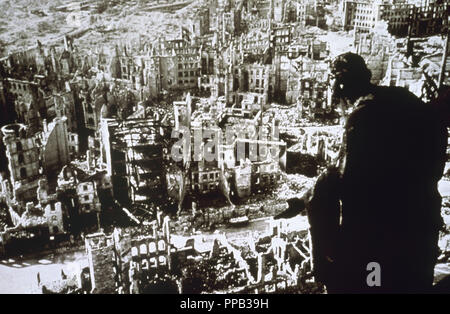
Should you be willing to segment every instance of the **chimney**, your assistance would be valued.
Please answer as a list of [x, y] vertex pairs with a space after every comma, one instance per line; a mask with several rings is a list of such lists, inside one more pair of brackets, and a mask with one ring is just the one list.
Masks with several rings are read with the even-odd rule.
[[162, 218], [162, 213], [163, 212], [159, 211], [157, 213], [157, 224], [159, 229], [162, 225], [162, 221], [163, 223]]
[[165, 216], [163, 220], [163, 230], [164, 236], [168, 244], [169, 242], [170, 244], [170, 218], [167, 216]]
[[91, 151], [89, 150], [87, 150], [86, 155], [87, 171], [90, 171], [91, 169]]
[[257, 281], [258, 283], [262, 281], [264, 279], [263, 272], [263, 258], [262, 253], [259, 253], [258, 255], [257, 262], [258, 268], [257, 277]]
[[65, 35], [64, 38], [64, 49], [67, 51], [69, 51], [69, 45], [67, 35]]

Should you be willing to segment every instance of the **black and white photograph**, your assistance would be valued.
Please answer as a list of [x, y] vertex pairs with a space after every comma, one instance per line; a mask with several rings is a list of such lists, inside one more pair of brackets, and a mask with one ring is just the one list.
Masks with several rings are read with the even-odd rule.
[[181, 311], [224, 311], [275, 308], [271, 295], [364, 294], [450, 294], [450, 32], [450, 0], [0, 0], [0, 294], [124, 294], [181, 295], [165, 301]]

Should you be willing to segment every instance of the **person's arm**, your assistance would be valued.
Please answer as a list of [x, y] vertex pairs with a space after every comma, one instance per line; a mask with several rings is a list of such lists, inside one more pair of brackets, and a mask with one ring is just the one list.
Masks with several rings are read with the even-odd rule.
[[[294, 198], [287, 200], [288, 208], [283, 212], [275, 216], [274, 215], [274, 219], [283, 219], [291, 218], [301, 213], [307, 209], [310, 211], [312, 202], [316, 205], [317, 201], [321, 202], [326, 202], [330, 197], [334, 198], [329, 201], [336, 202], [335, 197], [331, 197], [339, 194], [338, 189], [339, 172], [338, 168], [334, 167], [330, 167], [319, 176], [314, 186], [310, 189], [300, 198]], [[322, 207], [322, 204], [319, 206]], [[308, 211], [308, 215], [310, 214]]]
[[274, 215], [274, 219], [284, 219], [291, 218], [299, 214], [306, 209], [305, 199], [303, 198], [292, 198], [287, 201], [288, 205], [288, 208], [283, 212], [275, 216]]
[[431, 101], [429, 104], [431, 107], [441, 119], [441, 123], [443, 123], [445, 127], [450, 127], [450, 86], [444, 86], [439, 90], [439, 94], [437, 98]]

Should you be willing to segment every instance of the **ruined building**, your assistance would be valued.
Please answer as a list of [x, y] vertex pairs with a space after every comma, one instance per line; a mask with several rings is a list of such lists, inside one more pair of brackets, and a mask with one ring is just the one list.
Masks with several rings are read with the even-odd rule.
[[[190, 182], [191, 193], [221, 191], [227, 197], [234, 195], [241, 197], [245, 197], [274, 185], [278, 181], [280, 170], [285, 167], [285, 143], [279, 140], [277, 132], [278, 124], [272, 115], [264, 115], [262, 104], [255, 103], [253, 98], [249, 100], [243, 97], [241, 102], [227, 108], [222, 107], [218, 110], [211, 110], [214, 106], [209, 106], [208, 112], [202, 105], [190, 115], [191, 110], [190, 101], [187, 102], [187, 109], [180, 110], [181, 104], [175, 103], [176, 119], [175, 123], [176, 129], [183, 126], [188, 129], [189, 138], [186, 145], [182, 148], [184, 159], [192, 162], [184, 163], [188, 166]], [[192, 121], [187, 117], [192, 116]]]
[[[172, 256], [176, 250], [171, 244], [169, 221], [166, 217], [163, 221], [155, 221], [149, 226], [151, 230], [147, 236], [126, 234], [116, 229], [112, 234], [108, 236], [103, 233], [98, 233], [90, 235], [86, 237], [86, 252], [89, 264], [92, 293], [139, 293], [147, 281], [151, 281], [156, 275], [170, 274], [171, 268], [171, 260]], [[146, 279], [141, 275], [146, 275]]]
[[3, 138], [6, 148], [6, 152], [8, 159], [8, 166], [11, 177], [11, 182], [13, 189], [14, 197], [16, 200], [31, 201], [35, 199], [38, 180], [40, 173], [40, 160], [39, 139], [28, 134], [25, 126], [20, 124], [15, 124], [2, 127]]
[[388, 22], [388, 31], [393, 35], [403, 37], [408, 36], [427, 36], [439, 34], [442, 28], [447, 24], [448, 8], [449, 4], [444, 1], [441, 3], [436, 2], [416, 5], [411, 3], [395, 3], [399, 1], [378, 0], [373, 2], [347, 0], [343, 2], [343, 20], [344, 30], [350, 30], [354, 29], [360, 32], [368, 32], [375, 27], [377, 23], [383, 20]]
[[139, 118], [135, 119], [131, 118], [124, 120], [106, 119], [102, 119], [100, 128], [101, 140], [101, 151], [102, 161], [106, 166], [107, 172], [111, 176], [114, 189], [114, 195], [118, 201], [123, 204], [140, 203], [149, 204], [150, 201], [158, 203], [158, 199], [163, 202], [166, 189], [164, 183], [165, 176], [164, 171], [164, 146], [162, 140], [164, 132], [159, 119], [152, 117], [148, 117], [143, 119]]

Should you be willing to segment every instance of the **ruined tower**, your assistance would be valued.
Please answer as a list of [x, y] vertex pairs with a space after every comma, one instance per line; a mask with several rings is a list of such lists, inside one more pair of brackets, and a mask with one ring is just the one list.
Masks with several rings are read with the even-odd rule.
[[20, 124], [11, 124], [5, 126], [1, 129], [4, 137], [4, 142], [6, 149], [6, 153], [8, 160], [8, 167], [10, 172], [12, 187], [13, 185], [14, 196], [17, 201], [25, 201], [34, 200], [36, 196], [36, 192], [38, 184], [39, 170], [39, 150], [34, 136], [28, 136], [25, 125]]
[[114, 252], [113, 248], [114, 246], [113, 239], [108, 237], [103, 233], [98, 233], [86, 236], [85, 243], [90, 272], [90, 276], [92, 288], [92, 292], [98, 294], [110, 294], [114, 293], [116, 285], [114, 270]]

